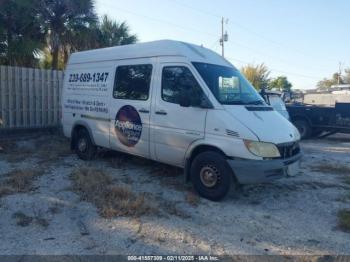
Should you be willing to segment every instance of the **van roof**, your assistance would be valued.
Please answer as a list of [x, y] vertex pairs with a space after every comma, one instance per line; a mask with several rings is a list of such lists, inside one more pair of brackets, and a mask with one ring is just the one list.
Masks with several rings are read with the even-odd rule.
[[204, 47], [179, 41], [169, 40], [160, 40], [156, 41], [127, 45], [111, 47], [73, 53], [69, 60], [69, 64], [75, 64], [113, 60], [131, 59], [151, 57], [168, 56], [178, 56], [187, 57], [190, 61], [211, 63], [212, 64], [217, 64], [227, 66], [232, 66], [232, 64], [218, 54]]

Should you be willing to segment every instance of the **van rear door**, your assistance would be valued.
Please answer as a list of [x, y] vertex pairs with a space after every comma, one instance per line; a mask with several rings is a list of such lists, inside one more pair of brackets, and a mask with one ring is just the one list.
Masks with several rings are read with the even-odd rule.
[[145, 157], [149, 157], [149, 137], [151, 92], [151, 83], [153, 67], [150, 59], [145, 60], [118, 65], [116, 69], [112, 96], [110, 106], [110, 145], [112, 149], [123, 151]]

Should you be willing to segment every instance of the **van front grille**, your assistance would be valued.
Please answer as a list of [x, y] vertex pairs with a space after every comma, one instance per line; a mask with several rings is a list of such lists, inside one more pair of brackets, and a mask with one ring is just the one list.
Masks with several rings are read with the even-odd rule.
[[289, 143], [281, 144], [277, 145], [277, 147], [280, 153], [282, 159], [286, 159], [294, 156], [300, 153], [300, 146], [298, 142], [291, 142], [293, 143]]

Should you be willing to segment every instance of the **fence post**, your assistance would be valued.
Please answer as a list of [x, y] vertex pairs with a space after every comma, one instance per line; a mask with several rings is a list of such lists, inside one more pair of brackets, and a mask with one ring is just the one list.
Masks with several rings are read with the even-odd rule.
[[34, 82], [35, 96], [35, 109], [36, 123], [36, 127], [39, 127], [41, 122], [40, 116], [41, 118], [40, 110], [41, 106], [40, 105], [41, 98], [40, 95], [40, 91], [39, 91], [41, 87], [40, 78], [40, 69], [35, 69], [35, 78]]
[[14, 67], [15, 73], [14, 77], [15, 87], [15, 125], [16, 127], [20, 127], [21, 125], [21, 80], [20, 72], [21, 74], [21, 68], [17, 67]]
[[31, 68], [29, 68], [28, 71], [28, 90], [29, 96], [28, 94], [29, 104], [29, 126], [33, 127], [34, 125], [35, 127], [34, 109], [35, 108], [34, 103], [35, 95], [33, 87], [33, 83], [34, 79], [33, 78], [34, 70]]
[[1, 120], [0, 127], [2, 127], [4, 128], [8, 126], [8, 94], [7, 89], [8, 91], [6, 84], [7, 84], [7, 80], [6, 67], [4, 66], [0, 66], [0, 77], [1, 81], [0, 84], [1, 104]]

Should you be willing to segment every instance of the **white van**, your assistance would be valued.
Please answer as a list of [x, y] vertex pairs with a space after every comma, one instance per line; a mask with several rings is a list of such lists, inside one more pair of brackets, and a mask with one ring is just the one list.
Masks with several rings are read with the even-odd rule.
[[301, 154], [299, 146], [300, 135], [297, 130], [291, 123], [265, 103], [263, 99], [233, 65], [214, 52], [203, 47], [177, 41], [164, 40], [152, 42], [80, 52], [71, 55], [65, 74], [62, 104], [62, 122], [65, 135], [71, 139], [71, 145], [81, 159], [87, 160], [92, 159], [98, 147], [107, 148], [147, 158], [183, 168], [186, 180], [191, 181], [200, 195], [211, 200], [219, 200], [225, 196], [232, 185], [265, 182], [288, 175], [294, 175], [297, 171]]

